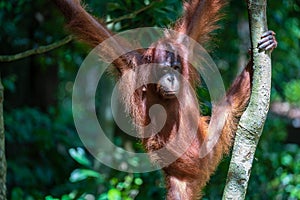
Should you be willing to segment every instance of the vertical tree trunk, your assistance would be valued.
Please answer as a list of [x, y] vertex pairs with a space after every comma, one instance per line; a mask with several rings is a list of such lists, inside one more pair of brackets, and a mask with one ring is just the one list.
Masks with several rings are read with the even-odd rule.
[[4, 129], [3, 110], [4, 90], [3, 86], [1, 82], [1, 77], [0, 79], [0, 200], [6, 200], [6, 168], [5, 149], [5, 138]]
[[271, 63], [270, 54], [265, 52], [258, 52], [257, 44], [263, 32], [267, 31], [266, 8], [266, 0], [248, 0], [248, 9], [250, 25], [251, 41], [253, 55], [254, 67], [253, 85], [251, 97], [249, 105], [247, 109], [241, 118], [236, 136], [226, 184], [223, 195], [223, 199], [236, 199], [240, 200], [245, 198], [248, 182], [251, 172], [252, 163], [257, 145], [263, 129], [269, 107], [271, 84]]

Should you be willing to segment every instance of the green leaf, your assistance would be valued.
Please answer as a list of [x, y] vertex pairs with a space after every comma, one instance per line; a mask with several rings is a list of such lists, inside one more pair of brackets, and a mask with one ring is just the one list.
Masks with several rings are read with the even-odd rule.
[[83, 149], [79, 147], [76, 149], [73, 148], [69, 149], [69, 153], [74, 160], [78, 162], [78, 163], [83, 165], [87, 167], [91, 167], [92, 165], [92, 164], [88, 159], [86, 156], [84, 149]]
[[290, 154], [286, 154], [282, 157], [281, 161], [282, 165], [287, 166], [289, 166], [293, 164], [293, 160], [294, 160], [292, 156]]
[[72, 182], [78, 182], [84, 180], [88, 178], [96, 178], [100, 180], [100, 182], [103, 182], [103, 178], [101, 174], [95, 171], [88, 169], [76, 169], [71, 173], [70, 180]]
[[104, 193], [100, 195], [97, 200], [107, 200], [108, 198], [108, 197], [107, 193]]
[[24, 193], [22, 189], [18, 187], [17, 187], [13, 188], [13, 189], [11, 193], [11, 199], [23, 199], [23, 197]]
[[121, 200], [121, 192], [118, 190], [114, 188], [112, 190], [111, 188], [108, 192], [108, 200]]
[[300, 80], [293, 80], [287, 83], [286, 84], [284, 88], [284, 93], [286, 97], [289, 101], [289, 102], [299, 105], [300, 99]]
[[47, 196], [46, 195], [45, 200], [60, 200], [57, 198], [55, 198], [51, 196]]
[[143, 180], [140, 178], [135, 178], [134, 183], [137, 185], [142, 185], [143, 184]]
[[62, 200], [71, 200], [74, 199], [69, 196], [71, 195], [66, 194], [62, 196], [61, 199]]

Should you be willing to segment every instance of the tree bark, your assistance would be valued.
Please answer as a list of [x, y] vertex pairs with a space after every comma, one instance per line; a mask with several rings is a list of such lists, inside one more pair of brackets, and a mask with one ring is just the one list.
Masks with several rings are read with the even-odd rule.
[[61, 40], [45, 46], [41, 46], [37, 48], [28, 50], [14, 55], [0, 55], [0, 62], [10, 62], [25, 58], [30, 56], [35, 55], [42, 54], [52, 50], [60, 47], [72, 41], [73, 37], [70, 35]]
[[240, 200], [245, 198], [253, 160], [256, 148], [263, 129], [269, 108], [271, 85], [271, 64], [270, 53], [262, 52], [258, 51], [257, 45], [263, 32], [267, 31], [266, 4], [266, 0], [247, 0], [250, 25], [252, 52], [252, 57], [254, 64], [254, 71], [252, 92], [248, 108], [243, 115], [240, 121], [238, 130], [236, 134], [229, 170], [227, 177], [227, 182], [224, 190], [223, 199], [236, 199]]
[[3, 110], [4, 90], [4, 88], [1, 82], [1, 77], [0, 79], [0, 200], [6, 200], [6, 167], [5, 148], [5, 138], [4, 129]]

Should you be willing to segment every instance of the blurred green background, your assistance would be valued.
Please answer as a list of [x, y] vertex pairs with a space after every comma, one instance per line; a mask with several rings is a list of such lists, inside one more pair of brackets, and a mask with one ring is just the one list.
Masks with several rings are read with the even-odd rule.
[[[31, 56], [17, 61], [0, 63], [1, 78], [5, 89], [4, 113], [6, 142], [6, 151], [8, 168], [7, 183], [9, 199], [48, 199], [100, 199], [116, 200], [121, 199], [164, 199], [164, 185], [161, 171], [139, 174], [130, 174], [113, 170], [101, 164], [86, 151], [78, 136], [73, 123], [71, 104], [72, 89], [76, 74], [83, 60], [89, 51], [89, 47], [74, 41], [61, 47], [41, 55]], [[246, 199], [300, 199], [300, 32], [300, 2], [296, 0], [268, 1], [268, 27], [277, 33], [278, 47], [272, 54], [272, 99], [271, 108], [255, 158]], [[51, 1], [18, 0], [2, 1], [0, 3], [0, 55], [13, 54], [58, 41], [69, 34], [64, 28], [64, 20]], [[102, 18], [109, 23], [109, 28], [117, 32], [132, 28], [149, 26], [168, 27], [180, 16], [182, 9], [181, 0], [110, 0], [104, 1], [86, 0], [89, 9], [94, 15]], [[246, 5], [245, 1], [233, 1], [225, 8], [226, 16], [221, 22], [222, 29], [216, 31], [215, 45], [210, 47], [211, 55], [220, 69], [227, 87], [247, 61], [247, 52], [250, 47]], [[99, 84], [105, 84], [97, 94], [97, 112], [102, 124], [117, 146], [129, 146], [137, 151], [142, 150], [136, 140], [132, 140], [118, 129], [109, 113], [110, 94], [115, 82], [107, 75]], [[230, 157], [225, 157], [204, 192], [204, 199], [221, 199]], [[207, 99], [208, 94], [205, 88], [198, 91], [203, 99]]]

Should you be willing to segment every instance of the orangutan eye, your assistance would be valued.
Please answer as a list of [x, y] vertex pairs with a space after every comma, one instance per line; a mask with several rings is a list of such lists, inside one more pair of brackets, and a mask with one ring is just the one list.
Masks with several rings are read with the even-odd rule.
[[175, 61], [172, 66], [173, 69], [177, 71], [180, 71], [181, 69], [181, 63], [176, 61]]

